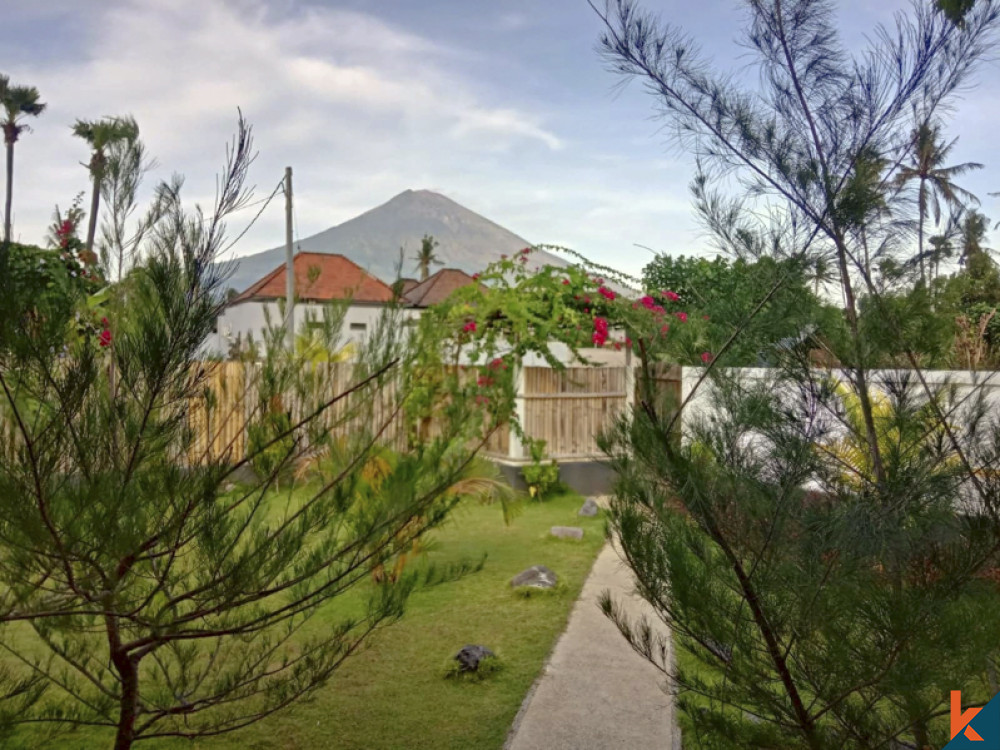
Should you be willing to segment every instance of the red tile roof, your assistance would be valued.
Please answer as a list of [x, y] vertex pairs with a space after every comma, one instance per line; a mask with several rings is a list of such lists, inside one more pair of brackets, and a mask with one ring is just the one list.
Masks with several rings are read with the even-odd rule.
[[404, 298], [416, 307], [427, 307], [445, 301], [456, 289], [477, 283], [471, 276], [460, 270], [456, 269], [445, 268], [440, 270], [404, 293]]
[[[393, 297], [391, 288], [342, 255], [308, 252], [302, 252], [294, 256], [295, 288], [298, 299], [306, 301], [329, 301], [350, 299], [355, 302], [370, 303], [389, 303]], [[282, 264], [236, 297], [232, 303], [254, 300], [280, 299], [286, 296], [286, 267]]]

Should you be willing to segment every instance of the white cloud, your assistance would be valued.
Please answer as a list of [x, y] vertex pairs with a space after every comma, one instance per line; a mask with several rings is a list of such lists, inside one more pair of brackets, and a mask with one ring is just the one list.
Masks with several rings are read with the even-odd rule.
[[[521, 111], [516, 103], [485, 101], [462, 71], [461, 52], [397, 28], [373, 16], [343, 10], [250, 0], [134, 0], [102, 6], [88, 4], [75, 19], [83, 53], [71, 59], [24, 60], [10, 71], [16, 80], [37, 84], [50, 108], [18, 147], [15, 173], [16, 235], [27, 241], [40, 241], [54, 205], [87, 188], [86, 173], [77, 163], [86, 159], [85, 145], [69, 136], [72, 120], [128, 112], [136, 116], [149, 150], [165, 166], [161, 178], [175, 170], [187, 174], [191, 197], [210, 200], [214, 177], [239, 106], [254, 125], [261, 156], [254, 173], [266, 192], [278, 180], [285, 164], [295, 165], [303, 198], [297, 211], [306, 231], [315, 231], [347, 218], [340, 206], [367, 208], [407, 187], [421, 187], [421, 180], [440, 183], [454, 158], [518, 147], [559, 149], [563, 141], [533, 112]], [[239, 252], [252, 252], [274, 244], [280, 217], [265, 216]]]

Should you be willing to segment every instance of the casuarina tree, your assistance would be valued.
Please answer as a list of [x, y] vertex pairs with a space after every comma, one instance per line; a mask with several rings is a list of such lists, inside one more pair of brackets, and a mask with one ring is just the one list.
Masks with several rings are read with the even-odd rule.
[[[485, 413], [473, 399], [485, 389], [454, 377], [441, 377], [415, 397], [413, 372], [442, 330], [403, 326], [391, 311], [351, 363], [313, 362], [276, 345], [232, 381], [201, 354], [222, 303], [225, 269], [214, 262], [223, 243], [225, 220], [251, 198], [244, 185], [253, 152], [250, 130], [241, 120], [210, 212], [185, 209], [174, 190], [154, 231], [146, 235], [122, 281], [97, 291], [86, 289], [44, 307], [31, 303], [0, 327], [0, 401], [7, 440], [0, 451], [0, 642], [10, 683], [10, 720], [32, 739], [31, 727], [76, 728], [94, 745], [123, 750], [152, 737], [198, 738], [236, 730], [281, 709], [320, 686], [370, 635], [399, 617], [409, 592], [426, 582], [397, 562], [459, 502], [476, 451], [504, 416]], [[423, 442], [406, 444], [406, 424], [425, 417], [425, 407], [434, 424]], [[72, 227], [63, 227], [68, 251], [86, 252]], [[1, 281], [25, 300], [23, 281]], [[486, 389], [501, 404], [506, 383]], [[376, 584], [376, 571], [403, 571]]]
[[[803, 260], [833, 259], [847, 327], [840, 339], [825, 342], [839, 366], [817, 371], [801, 351], [777, 350], [768, 374], [752, 377], [726, 370], [728, 352], [781, 288], [782, 278], [752, 302], [680, 405], [657, 392], [655, 379], [641, 377], [637, 408], [603, 439], [618, 478], [610, 519], [641, 593], [673, 632], [673, 646], [651, 623], [630, 621], [610, 597], [603, 606], [635, 648], [661, 668], [677, 692], [687, 747], [834, 748], [940, 747], [948, 741], [949, 691], [962, 689], [965, 702], [979, 705], [990, 696], [990, 635], [970, 623], [995, 620], [999, 508], [1000, 433], [982, 387], [960, 389], [919, 369], [917, 331], [906, 307], [886, 304], [897, 280], [877, 276], [873, 259], [908, 255], [913, 206], [895, 184], [901, 167], [913, 160], [914, 132], [937, 118], [993, 44], [999, 18], [995, 3], [976, 3], [959, 28], [928, 4], [917, 3], [890, 28], [876, 27], [861, 54], [851, 54], [838, 37], [833, 3], [802, 0], [747, 2], [743, 38], [759, 87], [715, 70], [687, 36], [625, 0], [612, 0], [598, 10], [606, 28], [600, 44], [613, 71], [644, 83], [681, 144], [701, 156], [697, 208], [715, 240], [734, 255]], [[878, 371], [889, 338], [906, 369]], [[661, 357], [652, 341], [639, 350], [644, 361]]]

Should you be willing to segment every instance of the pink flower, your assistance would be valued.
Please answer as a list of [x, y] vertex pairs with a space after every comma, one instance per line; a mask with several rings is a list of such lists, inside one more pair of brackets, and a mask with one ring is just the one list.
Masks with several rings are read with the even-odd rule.
[[686, 323], [688, 318], [687, 313], [685, 312], [679, 312], [675, 313], [675, 315], [682, 323]]
[[669, 329], [669, 325], [662, 325], [660, 329], [660, 333], [664, 335], [668, 333]]
[[625, 338], [625, 343], [626, 347], [631, 348], [633, 344], [632, 340], [628, 337]]
[[603, 286], [601, 286], [598, 291], [601, 295], [610, 301], [613, 301], [616, 297], [615, 293], [611, 290]]
[[641, 304], [648, 309], [652, 309], [656, 304], [652, 297], [647, 295], [641, 298], [640, 301]]
[[463, 327], [462, 331], [467, 333], [474, 332], [478, 329], [475, 321], [468, 321]]
[[99, 345], [102, 347], [108, 347], [111, 343], [112, 339], [112, 335], [110, 329], [105, 329], [100, 332], [99, 338]]
[[711, 362], [713, 358], [713, 356], [710, 352], [706, 351], [701, 354], [701, 359], [703, 363], [707, 364]]
[[595, 331], [592, 336], [592, 343], [597, 347], [601, 347], [605, 344], [607, 336], [598, 331]]
[[679, 295], [672, 291], [668, 290], [662, 293], [668, 300], [672, 302], [676, 302], [680, 299]]
[[605, 318], [601, 317], [594, 317], [594, 329], [599, 332], [606, 336], [608, 329], [608, 322]]

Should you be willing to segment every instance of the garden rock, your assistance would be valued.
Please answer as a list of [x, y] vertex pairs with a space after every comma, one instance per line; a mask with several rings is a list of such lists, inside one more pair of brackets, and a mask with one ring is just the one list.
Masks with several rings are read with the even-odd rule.
[[597, 515], [599, 510], [599, 506], [594, 498], [590, 496], [585, 502], [578, 512], [578, 516], [593, 517]]
[[528, 587], [542, 589], [551, 589], [555, 587], [558, 581], [558, 576], [552, 571], [544, 565], [536, 565], [521, 572], [510, 581], [510, 585], [515, 588], [522, 587]]
[[556, 526], [551, 528], [551, 535], [558, 538], [567, 539], [571, 539], [582, 540], [584, 533], [583, 529], [578, 527]]
[[460, 650], [454, 658], [459, 663], [461, 672], [472, 672], [477, 671], [482, 660], [496, 655], [489, 648], [479, 645], [467, 645]]

